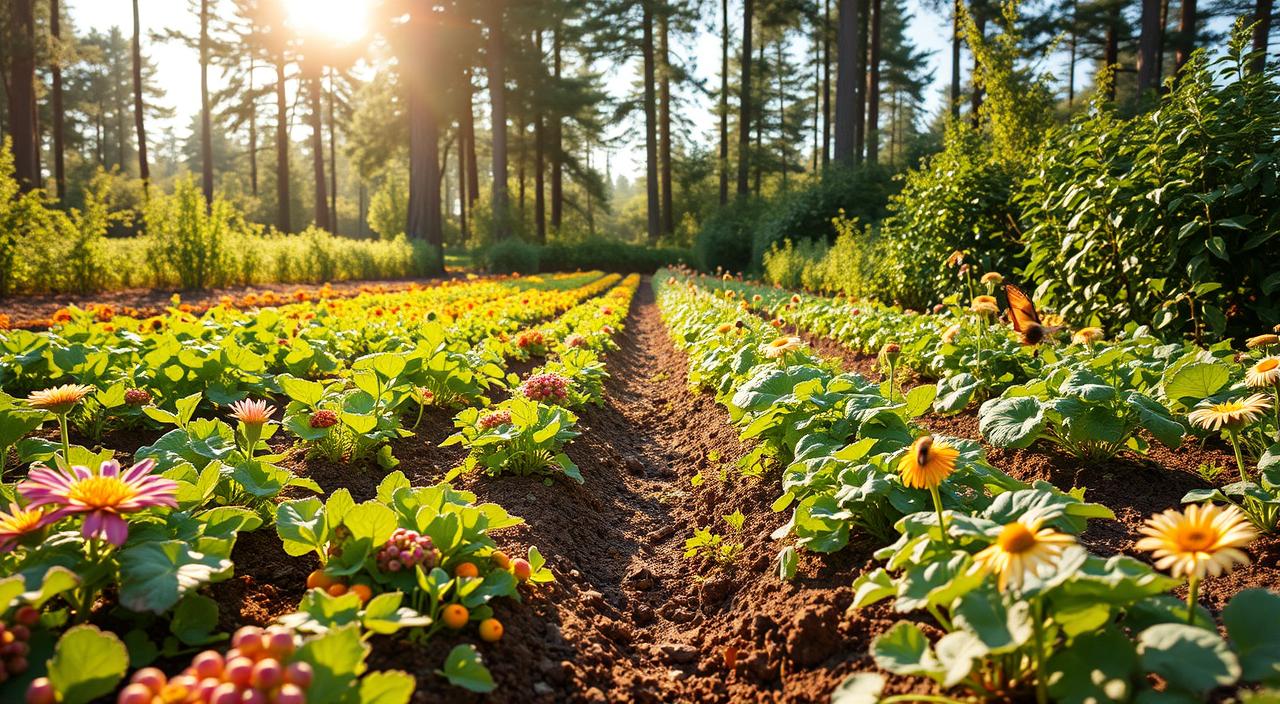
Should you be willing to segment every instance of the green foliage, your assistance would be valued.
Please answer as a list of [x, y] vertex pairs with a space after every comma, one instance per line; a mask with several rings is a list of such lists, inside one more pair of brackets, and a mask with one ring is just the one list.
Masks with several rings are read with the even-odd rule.
[[486, 272], [504, 274], [513, 273], [534, 274], [539, 272], [540, 256], [538, 247], [517, 238], [509, 238], [488, 246], [480, 251], [477, 260]]
[[184, 289], [199, 289], [210, 285], [218, 274], [227, 268], [226, 244], [236, 226], [235, 215], [228, 203], [220, 199], [208, 204], [194, 178], [189, 175], [178, 180], [172, 195], [154, 194], [144, 210], [151, 243], [150, 259], [158, 267], [162, 262], [176, 271], [181, 285]]
[[1262, 73], [1250, 72], [1249, 34], [1238, 28], [1226, 55], [1213, 61], [1197, 53], [1154, 112], [1125, 120], [1100, 100], [1066, 126], [1053, 131], [1034, 161], [1031, 177], [1018, 195], [1027, 229], [1028, 279], [1040, 282], [1037, 293], [1074, 322], [1134, 320], [1152, 321], [1157, 330], [1244, 336], [1280, 321], [1280, 267], [1280, 195], [1276, 187], [1280, 158], [1273, 149], [1280, 120], [1280, 74], [1274, 66]]
[[555, 271], [595, 270], [622, 273], [649, 273], [664, 267], [689, 262], [693, 255], [685, 249], [651, 247], [601, 238], [592, 238], [575, 242], [555, 242], [545, 245], [536, 245], [517, 238], [509, 238], [480, 249], [475, 259], [483, 270], [492, 273], [513, 273], [530, 274]]
[[389, 171], [381, 186], [370, 198], [367, 222], [371, 230], [385, 240], [390, 240], [404, 233], [408, 216], [408, 189], [403, 170], [394, 169]]
[[874, 296], [878, 293], [882, 267], [876, 251], [878, 244], [874, 230], [860, 226], [859, 222], [842, 212], [830, 221], [837, 234], [834, 244], [828, 245], [821, 241], [801, 239], [794, 245], [790, 239], [774, 245], [763, 256], [763, 277], [765, 281], [786, 287], [840, 294], [852, 297]]
[[788, 238], [808, 238], [832, 242], [840, 232], [831, 220], [835, 213], [864, 222], [876, 222], [883, 218], [893, 184], [886, 169], [873, 165], [866, 165], [858, 168], [833, 167], [817, 182], [807, 187], [786, 192], [769, 205], [764, 218], [753, 228], [752, 261], [757, 263], [772, 246]]

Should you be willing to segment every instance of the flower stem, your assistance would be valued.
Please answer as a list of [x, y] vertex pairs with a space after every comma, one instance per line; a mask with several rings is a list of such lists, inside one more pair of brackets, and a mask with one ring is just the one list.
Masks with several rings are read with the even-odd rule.
[[1196, 609], [1198, 602], [1198, 594], [1200, 579], [1196, 577], [1191, 577], [1189, 581], [1188, 590], [1187, 605], [1188, 609], [1187, 620], [1188, 625], [1194, 625]]
[[1275, 406], [1276, 424], [1276, 438], [1277, 442], [1280, 442], [1280, 384], [1273, 387], [1276, 400]]
[[67, 413], [62, 413], [57, 415], [60, 428], [60, 434], [64, 461], [69, 468], [70, 460], [69, 451], [70, 447], [67, 417]]
[[1036, 680], [1036, 698], [1037, 704], [1046, 704], [1049, 700], [1047, 688], [1047, 679], [1045, 671], [1045, 654], [1043, 624], [1043, 614], [1042, 605], [1039, 599], [1034, 599], [1032, 603], [1034, 646], [1034, 656]]
[[889, 376], [888, 380], [889, 384], [889, 399], [890, 403], [894, 403], [895, 391], [895, 363], [892, 359], [888, 360], [889, 372]]
[[1233, 429], [1228, 431], [1229, 436], [1232, 444], [1240, 476], [1241, 482], [1249, 482], [1245, 467], [1242, 452], [1240, 446], [1239, 431]]
[[940, 495], [937, 487], [930, 487], [930, 491], [936, 512], [938, 516], [943, 543], [947, 550], [951, 551], [951, 544], [949, 538], [945, 515]]

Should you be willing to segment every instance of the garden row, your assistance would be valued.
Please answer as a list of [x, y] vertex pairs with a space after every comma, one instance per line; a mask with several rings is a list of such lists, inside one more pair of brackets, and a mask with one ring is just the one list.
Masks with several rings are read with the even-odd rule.
[[[1257, 339], [1245, 364], [1236, 363], [1225, 343], [1210, 350], [1160, 343], [1135, 326], [1109, 344], [1090, 332], [1066, 347], [1023, 348], [999, 322], [994, 292], [969, 291], [928, 315], [796, 294], [683, 272], [664, 272], [656, 278], [658, 300], [677, 344], [690, 355], [690, 382], [713, 392], [755, 451], [741, 462], [744, 472], [781, 479], [774, 508], [792, 516], [773, 536], [794, 542], [777, 556], [780, 576], [794, 576], [800, 551], [835, 553], [857, 538], [876, 541], [883, 565], [856, 578], [853, 609], [886, 601], [907, 618], [875, 638], [871, 653], [882, 672], [853, 676], [834, 695], [839, 702], [998, 699], [1026, 695], [1041, 701], [1201, 701], [1221, 687], [1280, 684], [1276, 635], [1257, 625], [1280, 617], [1280, 595], [1258, 588], [1239, 592], [1215, 618], [1198, 600], [1198, 587], [1250, 560], [1246, 551], [1259, 532], [1276, 529], [1275, 432], [1267, 400], [1277, 380], [1259, 381], [1273, 337]], [[1188, 435], [1226, 435], [1238, 452], [1242, 482], [1188, 496], [1184, 512], [1172, 506], [1146, 523], [1132, 555], [1094, 555], [1079, 536], [1089, 523], [1114, 519], [1111, 509], [1084, 501], [1084, 487], [1065, 492], [1046, 482], [1021, 482], [990, 464], [980, 443], [928, 432], [931, 411], [955, 411], [986, 398], [979, 413], [982, 433], [993, 446], [1027, 447], [1042, 439], [1095, 461], [1146, 449], [1150, 438], [1176, 446]], [[790, 323], [879, 353], [886, 381], [874, 384], [813, 354], [800, 338], [779, 333]], [[942, 381], [903, 389], [895, 380], [903, 363]], [[962, 401], [944, 400], [949, 378], [953, 387], [973, 385]], [[921, 695], [913, 678], [933, 680], [937, 690]], [[1185, 600], [1170, 593], [1189, 582]], [[989, 370], [1003, 356], [1006, 372]], [[955, 384], [961, 374], [982, 382]]]
[[[574, 472], [559, 447], [577, 432], [571, 407], [600, 400], [604, 353], [625, 316], [640, 278], [579, 274], [461, 284], [250, 309], [221, 304], [198, 315], [178, 309], [146, 320], [79, 312], [47, 333], [0, 332], [0, 455], [5, 461], [4, 509], [0, 509], [0, 616], [7, 627], [0, 686], [8, 700], [87, 702], [114, 691], [128, 669], [140, 668], [119, 695], [121, 701], [407, 702], [415, 676], [396, 672], [366, 673], [370, 637], [395, 633], [416, 644], [475, 623], [482, 640], [500, 640], [503, 628], [489, 605], [494, 599], [519, 598], [519, 584], [554, 580], [537, 548], [516, 559], [503, 553], [489, 533], [520, 524], [522, 520], [447, 483], [417, 487], [399, 470], [390, 443], [413, 433], [405, 424], [429, 407], [458, 408], [455, 438], [471, 455], [463, 469]], [[232, 577], [236, 539], [273, 526], [289, 556], [315, 553], [320, 563], [298, 608], [264, 631], [249, 626], [236, 632], [228, 652], [203, 650], [182, 670], [179, 661], [224, 639], [217, 603], [204, 588]], [[359, 473], [385, 474], [373, 499], [358, 503], [347, 488], [325, 487], [288, 469], [283, 459], [300, 456], [338, 461]], [[493, 684], [474, 647], [461, 643], [450, 651], [439, 671], [453, 684], [485, 692]], [[133, 466], [123, 469], [103, 442], [136, 447]], [[508, 368], [543, 355], [548, 361], [521, 379]], [[59, 429], [52, 439], [42, 428], [52, 420]]]

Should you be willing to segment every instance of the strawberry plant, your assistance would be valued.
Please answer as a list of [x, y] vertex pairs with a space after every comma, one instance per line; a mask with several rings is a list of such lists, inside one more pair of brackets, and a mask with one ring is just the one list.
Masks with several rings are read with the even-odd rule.
[[488, 409], [465, 408], [455, 419], [456, 432], [444, 441], [441, 447], [462, 444], [470, 450], [464, 464], [456, 471], [467, 472], [482, 469], [493, 476], [506, 472], [521, 475], [549, 475], [562, 474], [579, 483], [584, 481], [577, 467], [563, 451], [564, 444], [578, 435], [576, 415], [568, 409], [517, 396]]

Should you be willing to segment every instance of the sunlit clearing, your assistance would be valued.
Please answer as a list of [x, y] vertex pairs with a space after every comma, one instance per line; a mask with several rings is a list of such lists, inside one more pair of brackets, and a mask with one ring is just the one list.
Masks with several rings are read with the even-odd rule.
[[326, 39], [338, 44], [348, 44], [357, 41], [366, 34], [368, 27], [368, 13], [369, 9], [367, 0], [283, 0], [289, 25], [296, 31], [306, 37]]

